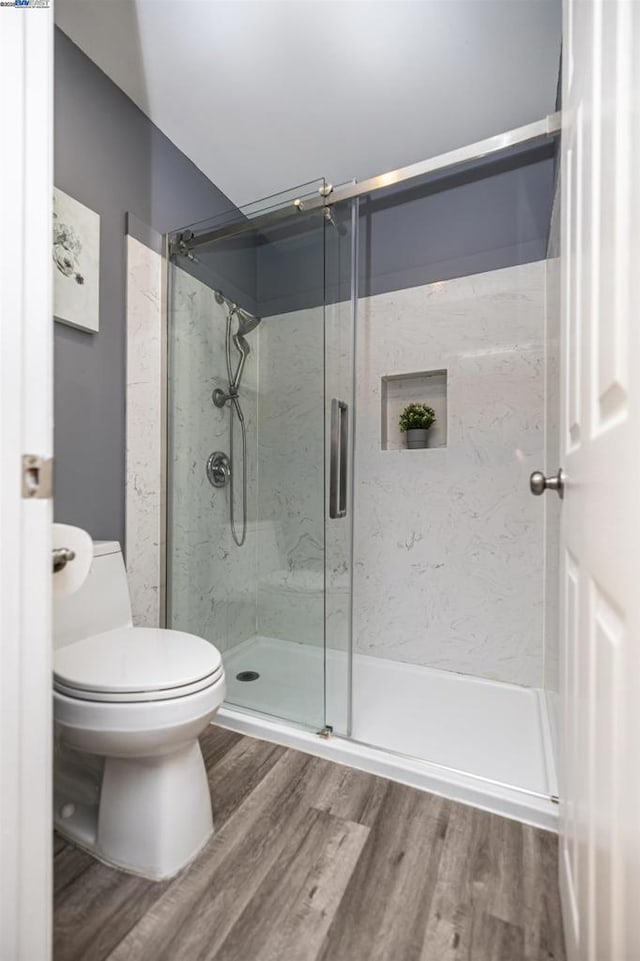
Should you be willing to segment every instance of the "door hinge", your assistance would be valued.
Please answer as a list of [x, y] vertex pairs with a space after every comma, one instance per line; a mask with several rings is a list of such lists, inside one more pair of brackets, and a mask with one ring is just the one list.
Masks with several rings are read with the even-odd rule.
[[50, 499], [53, 495], [54, 458], [42, 458], [41, 456], [27, 454], [22, 456], [22, 497], [26, 499]]

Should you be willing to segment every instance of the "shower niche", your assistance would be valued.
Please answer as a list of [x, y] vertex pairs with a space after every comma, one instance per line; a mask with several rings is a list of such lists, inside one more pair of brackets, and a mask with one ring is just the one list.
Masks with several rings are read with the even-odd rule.
[[411, 403], [423, 403], [433, 408], [436, 415], [436, 421], [429, 433], [429, 444], [426, 450], [447, 447], [447, 369], [441, 369], [388, 375], [383, 376], [381, 380], [381, 450], [386, 451], [406, 450], [405, 440], [399, 426], [400, 415], [405, 406]]

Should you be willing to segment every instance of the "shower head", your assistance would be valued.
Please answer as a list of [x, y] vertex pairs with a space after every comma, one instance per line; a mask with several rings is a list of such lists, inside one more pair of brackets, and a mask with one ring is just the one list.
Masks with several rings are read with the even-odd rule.
[[217, 303], [221, 305], [226, 303], [228, 310], [228, 316], [230, 321], [235, 315], [238, 321], [237, 335], [241, 336], [250, 332], [256, 328], [262, 319], [250, 313], [239, 306], [223, 294], [221, 290], [217, 289], [213, 291]]
[[229, 324], [234, 313], [238, 319], [238, 325], [236, 333], [233, 336], [233, 342], [240, 355], [240, 360], [231, 386], [237, 391], [239, 388], [245, 363], [247, 358], [250, 353], [250, 347], [244, 336], [252, 331], [259, 325], [261, 318], [255, 316], [234, 305], [229, 314]]
[[251, 332], [258, 326], [261, 321], [261, 318], [250, 314], [240, 308], [236, 308], [236, 314], [238, 318], [238, 323], [237, 336], [240, 337]]

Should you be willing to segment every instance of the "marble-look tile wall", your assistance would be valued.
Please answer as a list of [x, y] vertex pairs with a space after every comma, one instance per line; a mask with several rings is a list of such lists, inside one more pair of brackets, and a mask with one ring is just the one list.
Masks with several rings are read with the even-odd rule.
[[[171, 281], [171, 316], [168, 365], [169, 373], [168, 582], [169, 623], [172, 627], [202, 635], [224, 651], [256, 634], [256, 568], [258, 533], [256, 525], [257, 463], [256, 459], [257, 413], [258, 330], [248, 335], [251, 351], [244, 368], [241, 395], [247, 430], [248, 525], [245, 545], [239, 549], [232, 539], [229, 522], [230, 488], [213, 489], [206, 476], [205, 468], [208, 455], [217, 450], [229, 453], [229, 407], [217, 409], [210, 398], [215, 387], [228, 388], [225, 355], [226, 307], [217, 303], [212, 289], [174, 266]], [[235, 496], [237, 524], [240, 531], [242, 489], [240, 428], [235, 418], [234, 458], [237, 475]]]
[[126, 456], [126, 562], [134, 623], [139, 626], [154, 627], [160, 623], [160, 597], [163, 566], [161, 556], [164, 549], [161, 520], [162, 500], [161, 483], [164, 446], [161, 397], [163, 368], [161, 324], [162, 296], [162, 259], [159, 253], [129, 235], [127, 241], [127, 353]]
[[[216, 448], [229, 453], [229, 409], [219, 410], [210, 402], [213, 388], [227, 385], [225, 357], [226, 308], [218, 304], [210, 288], [173, 265], [171, 283], [169, 368], [168, 589], [169, 625], [205, 636], [224, 651], [257, 634], [322, 646], [326, 611], [329, 646], [346, 648], [349, 625], [349, 522], [327, 522], [327, 550], [330, 561], [325, 600], [325, 510], [323, 480], [325, 469], [325, 347], [328, 353], [328, 392], [345, 398], [350, 387], [350, 311], [340, 304], [332, 308], [326, 331], [322, 307], [267, 318], [249, 337], [252, 349], [245, 367], [241, 395], [247, 426], [248, 480], [248, 524], [245, 546], [237, 548], [229, 529], [229, 488], [214, 491], [205, 477], [206, 458]], [[160, 521], [158, 498], [161, 446], [153, 436], [160, 411], [160, 357], [148, 365], [145, 355], [159, 349], [160, 329], [159, 304], [143, 284], [144, 326], [133, 315], [130, 336], [136, 344], [136, 361], [130, 372], [129, 409], [138, 428], [131, 441], [134, 454], [147, 470], [144, 487], [132, 473], [127, 498], [139, 507], [144, 523], [130, 533], [132, 554], [147, 562], [140, 594], [148, 590], [157, 603], [159, 578], [157, 540], [150, 540]], [[241, 434], [236, 420], [235, 444], [237, 524], [241, 518]], [[141, 623], [158, 623], [157, 605]], [[147, 259], [158, 256], [133, 240]]]
[[322, 645], [324, 638], [324, 366], [324, 338], [323, 309], [319, 307], [267, 317], [260, 327], [258, 438], [259, 479], [258, 508], [261, 529], [258, 544], [258, 633], [291, 641]]
[[[357, 399], [354, 561], [354, 638], [356, 650], [371, 655], [538, 687], [542, 681], [543, 509], [528, 491], [528, 474], [541, 465], [544, 453], [544, 344], [545, 262], [539, 262], [375, 296], [360, 301], [357, 329]], [[448, 446], [424, 450], [381, 450], [381, 379], [386, 375], [447, 369], [448, 397]]]
[[[327, 518], [325, 530], [326, 540], [326, 596], [325, 600], [326, 642], [328, 648], [346, 650], [350, 647], [351, 622], [352, 564], [352, 520], [353, 514], [352, 491], [348, 484], [347, 497], [347, 517], [334, 519]], [[325, 425], [326, 437], [330, 438], [331, 424], [331, 401], [334, 397], [348, 404], [348, 471], [352, 470], [355, 432], [353, 359], [354, 353], [354, 335], [351, 303], [344, 301], [327, 307], [325, 313], [325, 370], [326, 414]], [[327, 455], [325, 479], [327, 492], [329, 490], [330, 470], [330, 459]], [[346, 686], [348, 680], [346, 670], [342, 679]], [[346, 702], [347, 694], [346, 689], [343, 696]]]
[[[540, 262], [360, 300], [357, 327], [357, 422], [355, 452], [354, 611], [354, 645], [363, 653], [534, 686], [542, 683], [543, 509], [528, 492], [528, 474], [550, 456], [544, 436], [545, 349], [545, 262]], [[226, 385], [224, 343], [226, 312], [208, 287], [173, 266], [169, 371], [170, 382], [168, 599], [171, 625], [206, 636], [224, 651], [257, 634], [321, 645], [324, 637], [324, 538], [327, 534], [327, 638], [330, 646], [345, 646], [349, 616], [349, 525], [325, 520], [324, 490], [327, 409], [323, 395], [349, 397], [350, 329], [337, 307], [324, 325], [321, 309], [314, 309], [266, 318], [250, 338], [252, 348], [241, 387], [248, 432], [249, 522], [245, 547], [236, 548], [229, 530], [229, 489], [213, 490], [205, 476], [206, 457], [215, 449], [229, 451], [229, 409], [219, 410], [210, 402], [213, 388]], [[381, 450], [381, 384], [383, 376], [444, 369], [448, 379], [448, 446], [425, 451]], [[153, 382], [159, 357], [153, 336], [144, 335], [143, 312], [150, 324], [160, 308], [143, 277], [152, 266], [147, 253], [131, 247], [131, 333], [150, 353], [149, 379]], [[148, 427], [159, 421], [144, 405], [157, 403], [152, 393], [137, 405], [133, 368], [129, 388], [130, 417], [140, 450], [150, 451]], [[149, 491], [136, 478], [131, 459], [130, 489], [142, 516], [157, 516], [159, 490], [149, 492], [157, 465], [138, 454], [149, 474]], [[153, 600], [155, 569], [139, 580]], [[153, 605], [138, 623], [153, 623]], [[147, 559], [158, 556], [153, 545], [141, 551]], [[240, 433], [236, 432], [236, 464], [239, 470]], [[327, 382], [321, 363], [326, 350]], [[236, 495], [240, 514], [240, 475]]]
[[351, 340], [352, 336], [350, 305], [344, 303], [266, 317], [260, 328], [258, 439], [259, 476], [258, 513], [260, 519], [258, 539], [258, 634], [320, 646], [326, 641], [329, 647], [345, 649], [348, 643], [350, 623], [350, 520], [327, 518], [323, 482], [329, 468], [328, 447], [332, 396], [346, 401], [352, 410]]

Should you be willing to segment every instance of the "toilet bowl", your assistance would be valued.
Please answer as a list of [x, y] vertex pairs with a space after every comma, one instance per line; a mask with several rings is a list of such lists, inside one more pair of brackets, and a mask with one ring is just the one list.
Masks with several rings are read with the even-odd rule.
[[183, 632], [133, 626], [124, 563], [117, 542], [95, 542], [93, 567], [85, 584], [76, 594], [56, 601], [54, 615], [54, 715], [56, 739], [54, 757], [54, 823], [59, 832], [105, 862], [151, 879], [169, 878], [194, 857], [214, 831], [209, 787], [198, 738], [222, 703], [225, 695], [225, 676], [219, 651], [204, 639]]

